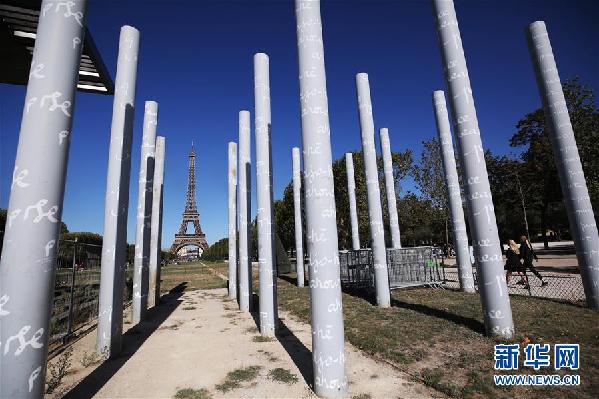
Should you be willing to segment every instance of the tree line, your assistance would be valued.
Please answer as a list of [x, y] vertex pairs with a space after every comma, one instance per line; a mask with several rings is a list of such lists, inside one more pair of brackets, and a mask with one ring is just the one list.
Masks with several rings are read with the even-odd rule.
[[[517, 123], [509, 143], [517, 154], [503, 155], [486, 150], [485, 155], [500, 237], [503, 242], [509, 238], [514, 239], [527, 233], [526, 220], [531, 239], [547, 243], [550, 239], [570, 239], [567, 215], [562, 199], [562, 193], [545, 120], [544, 110], [539, 108], [523, 116]], [[448, 243], [453, 242], [445, 181], [439, 141], [434, 133], [433, 138], [423, 141], [423, 152], [415, 161], [413, 151], [391, 152], [401, 235], [403, 245], [408, 246]], [[593, 91], [575, 77], [564, 82], [563, 87], [593, 208], [597, 213], [599, 202], [599, 111]], [[333, 167], [338, 233], [338, 244], [340, 249], [351, 249], [351, 231], [345, 157], [334, 160]], [[295, 249], [294, 224], [293, 189], [291, 181], [285, 188], [282, 199], [275, 201], [276, 229], [284, 247], [291, 250]], [[363, 247], [368, 247], [370, 239], [367, 198], [362, 153], [353, 151], [360, 242]], [[385, 233], [387, 245], [391, 244], [382, 159], [377, 157]], [[404, 190], [403, 181], [410, 176], [415, 183], [415, 190]], [[304, 195], [302, 181], [302, 200]]]

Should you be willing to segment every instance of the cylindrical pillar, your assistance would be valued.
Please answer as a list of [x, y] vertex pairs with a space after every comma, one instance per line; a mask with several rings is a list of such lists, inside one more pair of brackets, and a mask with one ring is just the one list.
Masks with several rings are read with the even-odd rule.
[[374, 267], [377, 304], [381, 307], [390, 307], [390, 294], [383, 221], [378, 171], [374, 138], [374, 125], [368, 77], [367, 73], [357, 73], [356, 78], [357, 96], [358, 104], [364, 167], [366, 181], [371, 243]]
[[240, 310], [247, 312], [251, 312], [252, 300], [252, 273], [251, 250], [251, 172], [250, 139], [250, 115], [249, 111], [242, 110], [239, 114], [239, 191], [238, 195], [239, 201], [239, 302]]
[[434, 111], [441, 151], [444, 173], [448, 194], [448, 201], [451, 214], [454, 239], [454, 243], [456, 254], [456, 261], [458, 268], [458, 277], [461, 289], [465, 292], [472, 293], [475, 291], [472, 269], [472, 265], [470, 261], [469, 246], [463, 209], [458, 175], [447, 109], [444, 95], [444, 91], [434, 91], [433, 99]]
[[53, 302], [56, 258], [61, 220], [68, 156], [78, 74], [85, 29], [86, 0], [71, 1], [67, 14], [61, 2], [44, 0], [41, 6], [30, 75], [26, 94], [7, 215], [0, 268], [0, 338], [2, 342], [0, 357], [0, 398], [41, 398], [44, 392], [50, 317]]
[[228, 145], [228, 262], [229, 266], [228, 279], [228, 283], [229, 299], [237, 299], [237, 208], [236, 204], [237, 198], [237, 144], [234, 142], [229, 142]]
[[135, 256], [134, 263], [132, 313], [132, 321], [135, 326], [145, 318], [148, 304], [150, 240], [152, 201], [156, 135], [158, 112], [158, 103], [154, 101], [145, 101], [145, 107], [142, 142], [141, 150], [136, 227]]
[[343, 398], [347, 391], [347, 379], [345, 370], [344, 331], [336, 218], [329, 121], [321, 21], [319, 0], [295, 0], [297, 32], [302, 136], [304, 171], [308, 249], [310, 257], [310, 271], [312, 338], [312, 353], [314, 376], [314, 391], [319, 396], [327, 398]]
[[383, 160], [386, 193], [388, 209], [391, 235], [393, 248], [401, 248], [401, 241], [397, 207], [396, 198], [395, 185], [392, 162], [391, 149], [388, 128], [381, 128], [379, 131], [381, 149]]
[[360, 248], [359, 228], [357, 211], [356, 196], [356, 187], [354, 174], [353, 153], [346, 153], [345, 156], [348, 194], [352, 240], [352, 250], [359, 250]]
[[537, 21], [529, 25], [527, 34], [530, 52], [545, 113], [548, 133], [551, 142], [569, 221], [570, 228], [575, 244], [578, 262], [588, 307], [599, 308], [599, 236], [584, 174], [559, 75], [544, 21]]
[[256, 170], [257, 204], [258, 251], [259, 269], [259, 285], [260, 289], [259, 298], [260, 331], [263, 336], [274, 336], [277, 320], [275, 261], [272, 200], [272, 170], [271, 147], [271, 118], [269, 72], [269, 57], [263, 53], [256, 53], [254, 59], [255, 126], [256, 144]]
[[440, 49], [444, 65], [445, 75], [453, 115], [454, 129], [458, 143], [458, 152], [463, 168], [463, 179], [474, 250], [479, 276], [479, 288], [487, 334], [508, 339], [514, 335], [514, 329], [510, 304], [503, 267], [503, 261], [483, 149], [471, 87], [455, 11], [453, 0], [433, 0]]
[[155, 154], [152, 195], [152, 202], [150, 228], [149, 280], [148, 300], [148, 308], [158, 305], [160, 301], [160, 280], [161, 254], [162, 211], [164, 173], [165, 149], [165, 138], [161, 136], [157, 136], [155, 144]]
[[115, 86], [106, 188], [103, 239], [101, 265], [97, 335], [97, 351], [99, 355], [112, 357], [120, 353], [122, 340], [124, 275], [127, 255], [127, 222], [129, 202], [129, 191], [131, 160], [131, 145], [132, 141], [138, 53], [139, 49], [139, 30], [129, 26], [123, 26], [120, 33], [119, 48]]
[[300, 156], [300, 152], [299, 148], [295, 147], [292, 150], [293, 185], [294, 212], [295, 234], [296, 260], [296, 265], [297, 283], [298, 287], [303, 287], [305, 282], [304, 267], [303, 240], [302, 211], [301, 213], [301, 177]]

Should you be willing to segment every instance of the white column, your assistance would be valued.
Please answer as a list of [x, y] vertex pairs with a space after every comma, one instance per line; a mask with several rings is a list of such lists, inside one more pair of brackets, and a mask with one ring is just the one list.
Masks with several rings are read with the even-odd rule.
[[363, 158], [366, 182], [370, 229], [375, 277], [375, 283], [377, 303], [380, 307], [390, 307], [390, 296], [388, 272], [381, 201], [374, 137], [374, 125], [368, 75], [360, 72], [356, 77], [357, 96], [358, 102]]
[[458, 144], [458, 152], [463, 168], [463, 179], [474, 250], [479, 275], [478, 284], [484, 316], [487, 335], [504, 338], [511, 338], [514, 334], [512, 315], [503, 266], [504, 266], [490, 187], [472, 91], [458, 24], [452, 0], [433, 0], [438, 36], [453, 117], [454, 129]]
[[252, 298], [252, 277], [251, 254], [251, 170], [250, 143], [250, 112], [245, 110], [239, 112], [239, 222], [239, 302], [240, 310], [250, 313]]
[[103, 240], [101, 265], [97, 337], [97, 351], [100, 355], [112, 357], [120, 353], [122, 344], [123, 304], [124, 276], [127, 254], [127, 225], [131, 160], [131, 145], [132, 141], [136, 85], [137, 63], [139, 47], [139, 30], [129, 26], [122, 26], [120, 35], [114, 98], [105, 200]]
[[153, 179], [152, 206], [150, 235], [151, 239], [150, 246], [148, 307], [153, 307], [159, 304], [160, 300], [160, 279], [161, 257], [162, 218], [164, 170], [165, 146], [165, 138], [161, 136], [156, 137], [155, 154], [155, 163]]
[[352, 250], [360, 250], [359, 228], [357, 211], [356, 196], [356, 189], [354, 173], [353, 154], [351, 153], [346, 153], [345, 155], [346, 169], [349, 204], [351, 226], [352, 242]]
[[312, 354], [314, 377], [314, 390], [317, 395], [327, 398], [343, 398], [347, 391], [347, 380], [345, 369], [344, 335], [337, 232], [329, 121], [321, 21], [319, 0], [295, 0], [297, 32], [303, 156], [304, 156], [304, 175], [308, 248], [310, 260], [311, 314], [312, 326]]
[[435, 91], [433, 97], [434, 110], [442, 157], [445, 177], [448, 195], [448, 201], [451, 214], [454, 239], [454, 244], [456, 252], [456, 260], [458, 268], [458, 277], [462, 291], [474, 294], [475, 290], [472, 269], [472, 264], [470, 260], [469, 246], [461, 196], [459, 181], [452, 140], [448, 115], [443, 91]]
[[546, 117], [548, 134], [550, 138], [562, 190], [564, 202], [568, 215], [570, 228], [575, 244], [578, 262], [588, 307], [599, 308], [599, 236], [584, 174], [557, 67], [544, 21], [536, 21], [529, 26], [528, 33], [529, 48], [534, 67]]
[[301, 209], [301, 177], [300, 156], [300, 152], [299, 148], [295, 147], [292, 150], [293, 185], [294, 212], [295, 234], [296, 260], [296, 265], [297, 283], [298, 287], [303, 287], [305, 279], [304, 272], [303, 238], [302, 214]]
[[228, 238], [228, 260], [229, 266], [228, 281], [229, 299], [237, 299], [237, 209], [236, 205], [237, 199], [237, 144], [234, 142], [229, 142], [228, 145]]
[[395, 183], [393, 173], [391, 150], [388, 128], [381, 128], [379, 131], [381, 148], [383, 159], [385, 181], [386, 193], [392, 241], [392, 248], [401, 248], [400, 232], [397, 207], [396, 198]]
[[272, 188], [271, 131], [270, 90], [269, 79], [269, 60], [267, 54], [259, 53], [254, 55], [255, 124], [256, 146], [256, 172], [258, 246], [259, 268], [259, 284], [260, 290], [259, 299], [260, 331], [263, 336], [274, 336], [277, 320], [275, 259], [272, 204], [273, 200]]
[[133, 324], [137, 324], [145, 318], [148, 304], [148, 296], [150, 240], [152, 199], [156, 135], [158, 111], [158, 104], [154, 101], [146, 101], [145, 108], [140, 163], [140, 168], [138, 190], [138, 200], [136, 224], [136, 235], [133, 284], [132, 317]]
[[55, 268], [62, 210], [78, 73], [85, 30], [86, 1], [70, 1], [67, 14], [63, 2], [46, 0], [42, 2], [25, 101], [8, 206], [2, 255], [0, 262], [0, 339], [2, 344], [0, 355], [0, 398], [42, 398], [44, 393], [50, 317], [54, 295]]

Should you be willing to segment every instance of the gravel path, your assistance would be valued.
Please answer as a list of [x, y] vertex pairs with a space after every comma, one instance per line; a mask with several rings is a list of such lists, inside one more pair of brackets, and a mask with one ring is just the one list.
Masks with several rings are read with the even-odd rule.
[[[282, 325], [278, 339], [265, 342], [255, 342], [259, 335], [254, 320], [250, 315], [239, 312], [236, 303], [225, 299], [226, 289], [193, 291], [175, 295], [170, 294], [159, 308], [149, 313], [148, 320], [126, 333], [123, 356], [113, 360], [84, 367], [81, 361], [84, 355], [92, 353], [95, 339], [94, 331], [74, 344], [73, 371], [65, 378], [62, 390], [70, 389], [66, 398], [172, 398], [180, 388], [205, 389], [215, 398], [308, 398], [315, 397], [309, 385], [311, 379], [310, 326], [280, 311]], [[368, 395], [372, 398], [416, 398], [443, 397], [440, 393], [411, 380], [409, 376], [386, 364], [373, 360], [347, 343], [346, 352], [350, 392], [348, 396]], [[224, 393], [215, 386], [224, 382], [230, 371], [257, 365], [259, 369], [256, 379], [240, 382], [240, 386]], [[288, 384], [271, 379], [268, 372], [277, 368], [285, 369], [297, 377], [297, 381]]]

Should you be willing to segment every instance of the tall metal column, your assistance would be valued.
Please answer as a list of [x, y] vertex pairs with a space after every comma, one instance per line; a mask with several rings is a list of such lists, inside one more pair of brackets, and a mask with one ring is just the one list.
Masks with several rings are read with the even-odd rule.
[[237, 205], [237, 179], [238, 175], [237, 170], [237, 144], [234, 142], [229, 142], [228, 145], [228, 261], [229, 265], [228, 280], [229, 299], [237, 299]]
[[240, 310], [247, 312], [251, 311], [252, 301], [252, 273], [251, 250], [251, 177], [250, 134], [250, 115], [249, 111], [242, 110], [239, 114], [239, 192], [238, 196], [239, 200], [239, 302]]
[[463, 179], [474, 249], [479, 275], [479, 288], [487, 334], [508, 339], [514, 335], [514, 329], [510, 304], [504, 272], [502, 255], [483, 149], [472, 92], [457, 20], [452, 0], [433, 0], [439, 42], [452, 109], [454, 128], [458, 143], [458, 152], [464, 172]]
[[343, 398], [347, 391], [347, 379], [345, 371], [344, 333], [337, 232], [329, 121], [321, 21], [319, 0], [295, 0], [297, 31], [301, 117], [306, 205], [306, 215], [310, 261], [311, 314], [312, 326], [312, 354], [314, 374], [314, 390], [317, 395], [327, 398]]
[[295, 147], [292, 150], [293, 185], [294, 212], [295, 234], [296, 260], [296, 265], [297, 283], [298, 287], [303, 287], [305, 282], [304, 267], [303, 240], [303, 231], [301, 205], [301, 177], [300, 154], [299, 148]]
[[357, 211], [356, 196], [356, 187], [354, 174], [353, 153], [346, 153], [345, 155], [346, 169], [349, 204], [352, 239], [352, 250], [359, 250], [360, 248], [359, 228]]
[[379, 131], [381, 148], [383, 160], [386, 193], [392, 241], [392, 248], [401, 248], [401, 241], [399, 223], [396, 199], [395, 184], [393, 173], [391, 150], [388, 129], [383, 127]]
[[158, 103], [154, 101], [145, 101], [145, 107], [142, 144], [141, 150], [136, 227], [136, 234], [134, 268], [132, 310], [132, 320], [134, 325], [142, 321], [145, 317], [148, 304], [149, 274], [150, 238], [153, 182], [156, 135], [158, 112]]
[[549, 135], [551, 142], [569, 221], [570, 230], [574, 239], [583, 285], [588, 306], [592, 308], [599, 308], [599, 236], [577, 146], [551, 45], [544, 21], [537, 21], [529, 25], [527, 34], [530, 52], [545, 113]]
[[272, 190], [271, 128], [270, 90], [269, 81], [269, 57], [263, 53], [256, 53], [254, 57], [254, 79], [255, 113], [257, 207], [258, 250], [259, 270], [259, 282], [260, 292], [259, 299], [260, 331], [263, 336], [274, 336], [277, 320], [275, 262], [272, 201], [273, 197]]
[[368, 77], [367, 73], [358, 73], [356, 77], [357, 97], [358, 103], [364, 166], [367, 190], [370, 230], [375, 277], [375, 283], [377, 303], [380, 307], [390, 307], [390, 299], [389, 281], [387, 264], [381, 201], [374, 137], [374, 125]]
[[29, 81], [26, 95], [8, 208], [0, 270], [0, 338], [2, 342], [0, 357], [0, 398], [42, 398], [44, 391], [50, 317], [54, 292], [55, 266], [62, 210], [76, 88], [85, 28], [86, 0], [72, 1], [67, 13], [60, 1], [43, 0], [41, 7]]
[[96, 346], [98, 354], [105, 356], [112, 357], [120, 353], [122, 342], [124, 274], [127, 255], [127, 221], [129, 201], [129, 191], [131, 160], [131, 145], [132, 141], [135, 100], [137, 65], [139, 46], [139, 30], [129, 26], [123, 26], [120, 33], [119, 48], [113, 105], [113, 111], [106, 188], [103, 239], [101, 266], [97, 336]]
[[462, 291], [474, 294], [475, 290], [472, 269], [472, 265], [470, 259], [468, 239], [462, 205], [461, 195], [456, 163], [448, 115], [445, 100], [444, 92], [439, 90], [434, 92], [433, 97], [433, 101], [435, 117], [443, 162], [443, 166], [448, 195], [449, 206], [451, 214], [457, 265], [458, 267], [458, 277]]
[[155, 161], [153, 178], [151, 218], [150, 225], [150, 243], [149, 266], [149, 274], [148, 308], [156, 306], [160, 303], [160, 279], [161, 257], [162, 216], [163, 194], [164, 171], [165, 151], [165, 137], [157, 136], [155, 144]]

